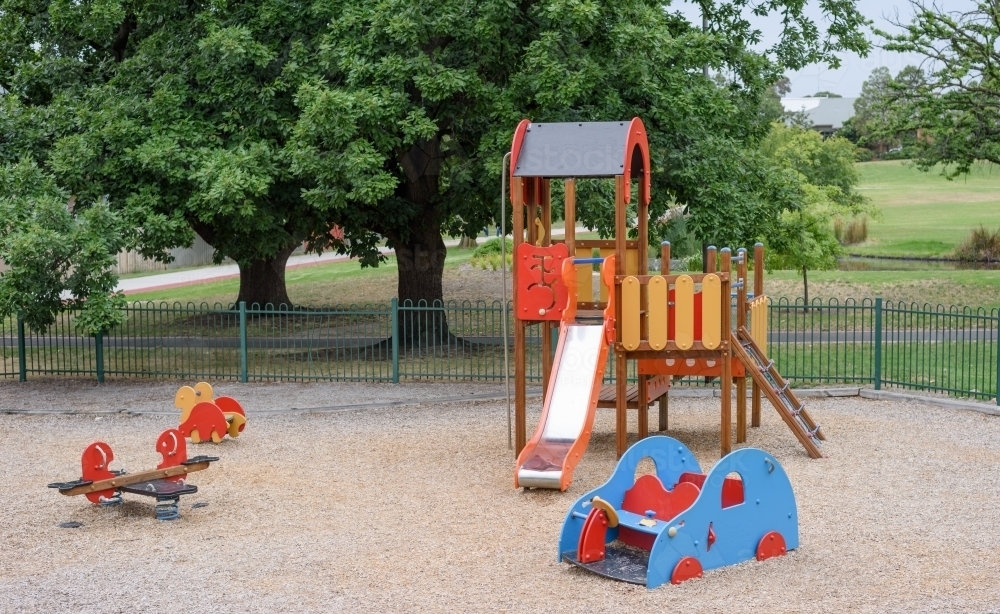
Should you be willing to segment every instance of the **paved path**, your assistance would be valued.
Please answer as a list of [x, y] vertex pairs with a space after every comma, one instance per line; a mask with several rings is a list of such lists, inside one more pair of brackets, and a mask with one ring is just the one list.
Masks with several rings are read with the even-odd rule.
[[[134, 277], [119, 280], [117, 289], [127, 295], [158, 290], [162, 290], [209, 282], [239, 278], [239, 267], [235, 264], [226, 264]], [[303, 254], [290, 257], [285, 270], [351, 260], [351, 257], [328, 252], [320, 256], [313, 254]], [[459, 245], [460, 239], [450, 239], [445, 241], [447, 248]], [[564, 229], [553, 229], [553, 236], [560, 236], [564, 234]], [[383, 254], [392, 254], [393, 250], [383, 246], [380, 250]], [[576, 232], [581, 233], [591, 232], [588, 228], [578, 227]]]

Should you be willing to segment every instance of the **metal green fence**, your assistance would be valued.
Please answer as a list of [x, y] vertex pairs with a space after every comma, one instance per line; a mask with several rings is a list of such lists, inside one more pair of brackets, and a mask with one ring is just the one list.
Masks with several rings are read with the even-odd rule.
[[[387, 305], [294, 309], [238, 305], [131, 304], [123, 324], [101, 336], [89, 337], [76, 332], [74, 311], [64, 312], [47, 331], [31, 331], [15, 318], [0, 321], [0, 379], [26, 379], [42, 376], [78, 376], [98, 379], [135, 377], [253, 381], [295, 381], [324, 380], [392, 382], [426, 380], [501, 380], [503, 376], [503, 318], [508, 318], [508, 330], [514, 330], [510, 307], [497, 302], [456, 302], [412, 305], [393, 302]], [[878, 298], [855, 301], [772, 302], [770, 312], [768, 351], [786, 378], [798, 386], [839, 384], [934, 391], [964, 397], [993, 400], [1000, 385], [1000, 310], [890, 303]], [[542, 326], [528, 327], [528, 378], [535, 383], [541, 381]], [[705, 385], [703, 380], [691, 379], [687, 385]], [[606, 375], [614, 373], [611, 360]]]

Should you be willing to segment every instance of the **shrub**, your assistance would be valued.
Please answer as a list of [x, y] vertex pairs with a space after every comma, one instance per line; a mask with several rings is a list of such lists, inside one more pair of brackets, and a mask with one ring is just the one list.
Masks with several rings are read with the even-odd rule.
[[858, 147], [855, 152], [855, 158], [857, 162], [868, 162], [873, 160], [875, 156], [874, 152], [872, 150], [862, 147]]
[[[499, 236], [486, 241], [481, 245], [478, 246], [473, 253], [473, 258], [479, 257], [483, 257], [490, 254], [501, 254], [501, 246]], [[511, 254], [513, 247], [512, 239], [508, 238], [506, 240], [506, 253]]]
[[852, 245], [864, 242], [867, 238], [868, 231], [867, 226], [867, 217], [862, 216], [852, 219], [846, 223], [840, 218], [835, 218], [834, 223], [834, 234], [838, 242], [842, 245]]
[[972, 231], [970, 235], [955, 251], [955, 256], [961, 260], [972, 261], [987, 261], [1000, 260], [1000, 229], [994, 232], [982, 226]]
[[[499, 269], [501, 264], [501, 246], [500, 239], [497, 237], [488, 240], [474, 250], [473, 255], [470, 261], [472, 265], [485, 270], [491, 270], [495, 271]], [[510, 266], [512, 262], [512, 256], [513, 244], [512, 239], [507, 238], [506, 243], [507, 265]]]

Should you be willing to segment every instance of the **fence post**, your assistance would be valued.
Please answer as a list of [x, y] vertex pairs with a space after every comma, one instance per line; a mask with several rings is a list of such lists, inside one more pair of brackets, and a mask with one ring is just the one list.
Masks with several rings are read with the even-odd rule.
[[102, 330], [95, 333], [95, 348], [96, 370], [97, 379], [98, 383], [104, 383], [105, 379], [104, 350], [104, 331]]
[[240, 379], [241, 383], [248, 383], [248, 363], [247, 340], [247, 329], [246, 306], [245, 301], [240, 301], [239, 306], [240, 353]]
[[997, 311], [997, 325], [995, 338], [997, 365], [995, 394], [997, 406], [1000, 406], [1000, 310]]
[[19, 379], [20, 382], [26, 382], [26, 351], [25, 328], [24, 323], [18, 314], [17, 319], [18, 355]]
[[392, 354], [392, 383], [399, 384], [399, 343], [398, 298], [391, 298], [391, 332]]
[[874, 350], [874, 390], [880, 390], [882, 382], [882, 357], [883, 313], [883, 300], [880, 296], [875, 298], [875, 314], [874, 333], [875, 337], [874, 341], [875, 345]]

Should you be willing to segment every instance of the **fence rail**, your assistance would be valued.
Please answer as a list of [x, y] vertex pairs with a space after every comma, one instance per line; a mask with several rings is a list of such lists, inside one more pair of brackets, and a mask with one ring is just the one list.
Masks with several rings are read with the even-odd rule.
[[[39, 376], [78, 376], [98, 379], [143, 377], [224, 379], [240, 381], [331, 381], [500, 380], [504, 377], [502, 318], [512, 318], [510, 304], [493, 303], [399, 304], [394, 299], [390, 304], [311, 309], [293, 309], [238, 305], [131, 304], [124, 323], [103, 335], [88, 337], [76, 332], [74, 311], [64, 312], [47, 331], [30, 331], [16, 317], [0, 321], [0, 379], [26, 379]], [[842, 383], [862, 386], [924, 390], [980, 399], [994, 399], [1000, 386], [1000, 310], [991, 310], [885, 302], [878, 298], [855, 301], [772, 302], [769, 311], [768, 351], [785, 377], [797, 386]], [[528, 380], [541, 381], [541, 326], [528, 328]], [[705, 385], [703, 380], [690, 379], [687, 385]], [[607, 377], [613, 373], [613, 360], [608, 363]]]

